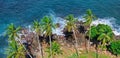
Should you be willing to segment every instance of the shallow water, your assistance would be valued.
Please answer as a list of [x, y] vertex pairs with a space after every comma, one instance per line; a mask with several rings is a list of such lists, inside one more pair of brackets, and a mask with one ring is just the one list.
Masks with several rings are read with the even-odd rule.
[[[0, 39], [0, 58], [6, 58], [4, 54], [2, 53], [4, 53], [4, 49], [7, 45], [6, 40], [7, 42], [6, 38], [1, 35], [2, 34], [3, 34], [5, 30], [8, 25], [8, 24], [13, 23], [17, 25], [25, 26], [30, 24], [34, 19], [39, 19], [43, 17], [45, 15], [51, 14], [51, 13], [57, 16], [58, 17], [64, 17], [69, 14], [73, 14], [77, 17], [84, 15], [84, 14], [87, 9], [91, 9], [96, 15], [96, 16], [100, 18], [104, 18], [108, 17], [109, 18], [109, 19], [105, 19], [103, 20], [107, 20], [111, 19], [112, 18], [116, 18], [111, 20], [114, 21], [115, 26], [119, 26], [120, 24], [120, 19], [119, 21], [120, 15], [120, 0], [0, 0], [0, 36], [1, 34]], [[118, 28], [120, 27], [115, 27]]]

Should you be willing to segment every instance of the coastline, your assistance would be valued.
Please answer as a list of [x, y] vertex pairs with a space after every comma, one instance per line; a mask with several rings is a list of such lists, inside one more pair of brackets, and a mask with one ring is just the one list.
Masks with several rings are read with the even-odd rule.
[[[111, 22], [111, 20], [104, 20], [107, 18], [103, 19], [99, 19], [95, 21], [92, 22], [93, 25], [104, 24], [111, 26], [115, 35], [115, 38], [119, 39], [120, 37], [120, 33], [114, 30], [113, 24], [115, 23]], [[59, 28], [58, 28], [52, 32], [54, 33], [52, 34], [61, 35], [59, 36], [64, 36], [62, 31], [63, 31], [64, 28], [66, 24], [66, 22], [63, 18], [57, 17], [57, 19], [54, 23], [59, 23], [60, 24]], [[26, 26], [23, 28], [25, 28], [29, 31], [32, 32], [30, 31], [34, 32], [31, 27], [31, 25]], [[81, 18], [78, 20], [82, 21], [85, 19]], [[54, 19], [55, 21], [56, 17], [54, 15], [55, 19]], [[4, 32], [5, 33], [0, 36], [2, 36], [6, 33]], [[61, 20], [60, 21], [60, 19], [61, 19]], [[7, 46], [6, 47], [7, 49]]]

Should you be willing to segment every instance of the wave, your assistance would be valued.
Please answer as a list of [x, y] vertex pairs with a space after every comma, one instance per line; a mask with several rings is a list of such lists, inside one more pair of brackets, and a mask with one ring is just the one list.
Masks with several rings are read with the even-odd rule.
[[[118, 36], [120, 35], [120, 28], [118, 24], [117, 25], [115, 21], [117, 20], [113, 17], [106, 17], [104, 18], [98, 18], [98, 19], [93, 21], [91, 25], [105, 24], [110, 26], [111, 28], [112, 26], [112, 29], [115, 35]], [[51, 12], [53, 13], [49, 13], [49, 16], [51, 16], [53, 21], [53, 23], [56, 23], [54, 24], [59, 23], [60, 26], [58, 28], [54, 29], [53, 28], [53, 32], [52, 30], [53, 34], [59, 35], [63, 35], [64, 36], [63, 32], [62, 32], [64, 28], [66, 25], [66, 20], [64, 18], [56, 16], [55, 13]], [[33, 32], [32, 31], [34, 32], [34, 30], [32, 30], [32, 25], [28, 25], [24, 27], [27, 28], [29, 32]], [[83, 21], [84, 23], [85, 19], [82, 17], [84, 16], [80, 16], [75, 18], [78, 18], [79, 21]], [[0, 33], [0, 36], [4, 36], [5, 32], [4, 31], [1, 35]]]
[[[119, 36], [120, 34], [120, 27], [116, 24], [115, 23], [115, 18], [99, 18], [98, 20], [94, 20], [91, 25], [105, 24], [110, 26], [111, 28], [112, 26], [113, 33], [117, 36]], [[59, 35], [63, 35], [64, 36], [63, 32], [62, 32], [66, 24], [66, 23], [65, 19], [64, 19], [60, 17], [54, 17], [53, 21], [55, 24], [58, 23], [60, 24], [59, 28], [53, 29], [52, 33], [53, 31], [53, 34]], [[27, 28], [29, 32], [33, 32], [31, 31], [35, 32], [32, 30], [32, 26], [30, 25], [29, 25], [24, 28]], [[4, 36], [5, 34], [5, 32], [4, 32], [0, 34], [0, 36]], [[80, 21], [84, 21], [84, 18], [79, 18]]]
[[[102, 24], [108, 25], [112, 28], [113, 32], [116, 36], [120, 36], [120, 28], [118, 24], [117, 25], [115, 21], [117, 20], [113, 17], [105, 17], [103, 18], [98, 18], [98, 19], [93, 21], [91, 25], [95, 25]], [[53, 30], [53, 33], [59, 35], [64, 35], [62, 32], [62, 31], [64, 28], [66, 24], [66, 22], [64, 18], [58, 17], [53, 14], [51, 14], [51, 15], [53, 19], [54, 24], [55, 23], [59, 23], [60, 25], [60, 27], [56, 29]], [[82, 17], [84, 16], [80, 16], [78, 17], [77, 17], [79, 21], [84, 21], [86, 20]]]

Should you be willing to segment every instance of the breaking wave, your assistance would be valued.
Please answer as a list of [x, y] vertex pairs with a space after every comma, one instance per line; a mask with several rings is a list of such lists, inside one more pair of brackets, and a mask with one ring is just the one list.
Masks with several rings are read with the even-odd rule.
[[[112, 28], [113, 32], [116, 36], [119, 36], [120, 34], [120, 28], [118, 24], [116, 24], [116, 19], [113, 17], [105, 17], [103, 18], [98, 18], [98, 19], [93, 21], [91, 25], [105, 24], [110, 26]], [[53, 33], [59, 35], [64, 35], [62, 32], [62, 31], [64, 28], [66, 24], [66, 22], [64, 18], [58, 17], [54, 15], [56, 14], [51, 14], [51, 15], [53, 19], [54, 24], [55, 23], [59, 23], [60, 25], [60, 27], [56, 29], [53, 30]], [[82, 16], [78, 17], [78, 20], [80, 21], [84, 21], [86, 20], [82, 17], [84, 16]]]

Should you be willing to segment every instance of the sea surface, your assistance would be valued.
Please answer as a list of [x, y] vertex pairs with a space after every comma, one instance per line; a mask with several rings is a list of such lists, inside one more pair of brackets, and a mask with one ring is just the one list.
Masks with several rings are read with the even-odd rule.
[[17, 27], [18, 25], [22, 26], [26, 26], [30, 25], [33, 21], [33, 20], [37, 19], [40, 20], [43, 16], [51, 14], [55, 15], [54, 16], [63, 18], [67, 15], [69, 14], [73, 14], [76, 16], [74, 17], [79, 17], [79, 18], [84, 15], [86, 10], [89, 9], [91, 9], [95, 15], [99, 18], [99, 21], [93, 22], [96, 23], [102, 20], [102, 23], [105, 23], [111, 25], [116, 31], [116, 33], [119, 33], [120, 29], [120, 0], [0, 0], [0, 58], [6, 58], [5, 52], [5, 48], [6, 48], [8, 44], [7, 45], [7, 40], [5, 36], [4, 35], [5, 31], [7, 27], [10, 23], [14, 23]]

